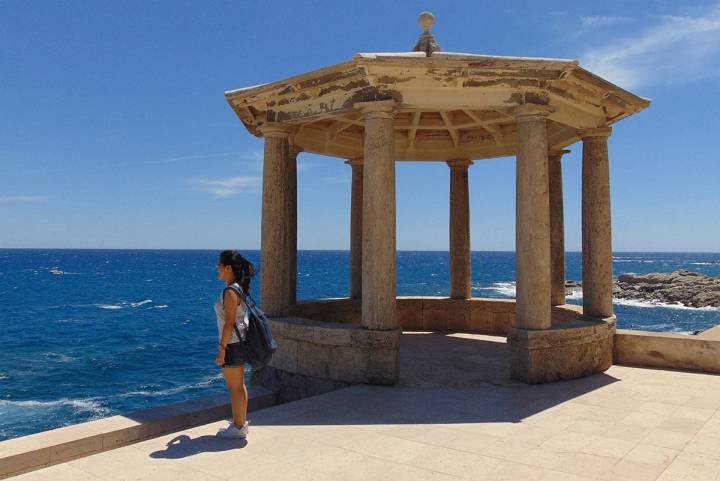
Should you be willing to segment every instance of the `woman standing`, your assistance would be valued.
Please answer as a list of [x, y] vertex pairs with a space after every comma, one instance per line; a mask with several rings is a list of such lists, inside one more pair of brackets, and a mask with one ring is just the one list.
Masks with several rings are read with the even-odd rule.
[[[218, 351], [215, 361], [222, 369], [223, 376], [231, 396], [233, 420], [227, 427], [219, 430], [215, 436], [226, 438], [246, 438], [248, 431], [248, 423], [246, 419], [248, 400], [247, 390], [244, 381], [244, 365], [246, 360], [242, 342], [246, 333], [248, 324], [247, 311], [242, 297], [236, 289], [241, 290], [245, 296], [249, 294], [251, 278], [255, 275], [256, 271], [253, 265], [236, 250], [227, 250], [220, 253], [217, 267], [218, 278], [225, 282], [226, 286], [214, 305], [217, 321], [219, 341]], [[243, 339], [238, 338], [234, 328], [236, 321], [238, 326], [245, 326], [239, 331]]]

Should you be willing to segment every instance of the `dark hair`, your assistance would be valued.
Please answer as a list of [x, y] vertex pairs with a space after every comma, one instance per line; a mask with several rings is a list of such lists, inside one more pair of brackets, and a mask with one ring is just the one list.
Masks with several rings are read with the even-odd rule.
[[219, 260], [222, 265], [231, 267], [234, 275], [235, 280], [240, 286], [246, 294], [250, 294], [250, 281], [257, 271], [253, 264], [246, 259], [236, 250], [225, 250], [220, 253]]

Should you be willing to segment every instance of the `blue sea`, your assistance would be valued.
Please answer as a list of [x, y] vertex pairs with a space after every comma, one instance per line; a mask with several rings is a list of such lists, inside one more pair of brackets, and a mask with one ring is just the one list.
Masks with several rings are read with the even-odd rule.
[[[222, 288], [215, 271], [218, 251], [176, 250], [0, 250], [0, 440], [76, 423], [224, 391], [225, 387], [219, 368], [214, 364], [217, 333], [212, 305]], [[686, 333], [720, 324], [720, 310], [667, 307], [625, 301], [615, 305], [619, 328]], [[349, 259], [348, 251], [300, 251], [298, 255], [298, 300], [348, 295]], [[401, 252], [397, 253], [398, 295], [448, 295], [448, 252]], [[669, 272], [681, 268], [720, 276], [720, 254], [678, 253], [614, 253], [614, 275], [625, 273]], [[473, 297], [514, 298], [514, 252], [472, 252]], [[581, 279], [581, 254], [567, 253], [567, 280]], [[249, 260], [259, 264], [259, 251], [244, 251]], [[256, 300], [259, 281], [254, 279]], [[581, 304], [580, 297], [568, 301]]]

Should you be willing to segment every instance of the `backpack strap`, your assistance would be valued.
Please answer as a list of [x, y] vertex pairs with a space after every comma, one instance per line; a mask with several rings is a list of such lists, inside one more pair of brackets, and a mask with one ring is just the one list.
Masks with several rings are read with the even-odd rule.
[[224, 296], [226, 291], [231, 290], [237, 293], [240, 298], [241, 301], [245, 302], [246, 297], [243, 291], [240, 287], [233, 285], [231, 285], [226, 287], [223, 291], [222, 299], [223, 303], [223, 308], [224, 306]]

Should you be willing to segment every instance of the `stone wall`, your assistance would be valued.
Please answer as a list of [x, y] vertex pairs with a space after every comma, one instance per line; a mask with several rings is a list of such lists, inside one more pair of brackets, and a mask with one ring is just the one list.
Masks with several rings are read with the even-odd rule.
[[400, 330], [383, 331], [366, 329], [357, 324], [332, 322], [294, 317], [270, 318], [270, 323], [273, 334], [278, 343], [278, 348], [269, 365], [253, 374], [253, 382], [269, 389], [278, 390], [280, 401], [293, 400], [325, 392], [354, 383], [383, 384], [394, 384], [397, 380], [399, 365], [398, 357], [400, 338]]
[[649, 332], [622, 329], [616, 332], [614, 350], [614, 361], [618, 364], [647, 367], [683, 370], [720, 374], [720, 339], [714, 335], [696, 336], [680, 334]]
[[[506, 336], [515, 316], [515, 299], [476, 298], [466, 299], [453, 299], [446, 297], [401, 297], [397, 297], [397, 318], [401, 329], [405, 331], [458, 331]], [[291, 315], [328, 322], [360, 324], [361, 299], [331, 298], [318, 300], [302, 301], [290, 307]], [[552, 318], [556, 321], [565, 322], [576, 318], [582, 314], [582, 307], [573, 305], [553, 306]]]

